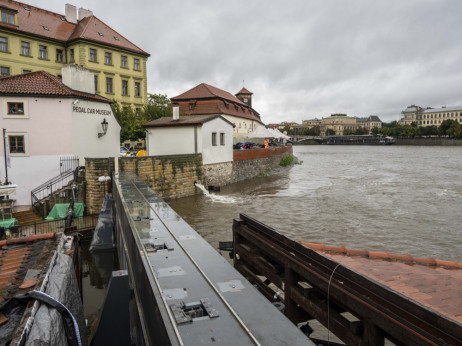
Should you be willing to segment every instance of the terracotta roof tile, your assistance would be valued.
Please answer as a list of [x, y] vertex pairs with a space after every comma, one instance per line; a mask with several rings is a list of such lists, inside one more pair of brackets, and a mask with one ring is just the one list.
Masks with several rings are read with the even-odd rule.
[[244, 87], [237, 93], [235, 94], [238, 95], [242, 94], [246, 95], [252, 95], [253, 93], [249, 91], [245, 88]]
[[[171, 98], [172, 103], [179, 103], [183, 114], [193, 115], [212, 114], [226, 114], [253, 120], [262, 123], [258, 112], [228, 92], [205, 83], [202, 83], [178, 96]], [[189, 103], [196, 103], [196, 107], [192, 110], [189, 109]]]
[[426, 259], [416, 258], [409, 255], [395, 255], [388, 252], [379, 252], [363, 250], [356, 251], [342, 247], [330, 247], [322, 244], [302, 243], [308, 247], [322, 253], [336, 262], [381, 284], [435, 311], [444, 315], [462, 325], [462, 269], [462, 263], [436, 260], [432, 258]]
[[243, 102], [228, 92], [205, 83], [202, 83], [184, 93], [170, 99], [173, 101], [196, 99], [212, 98], [216, 98], [216, 97], [231, 101], [232, 102], [246, 106]]
[[91, 16], [83, 19], [78, 23], [74, 31], [70, 36], [68, 40], [70, 42], [75, 40], [82, 39], [119, 47], [143, 55], [149, 56], [149, 54], [134, 44], [111, 28], [95, 16]]
[[[0, 23], [0, 27], [10, 30], [24, 33], [59, 41], [63, 42], [74, 41], [80, 39], [93, 41], [113, 46], [143, 55], [149, 56], [149, 54], [138, 47], [94, 16], [87, 17], [75, 24], [67, 22], [64, 15], [56, 13], [26, 4], [10, 0], [0, 0], [0, 5], [18, 11], [18, 26], [3, 24]], [[105, 36], [100, 36], [97, 32], [102, 32]], [[48, 30], [44, 30], [44, 26], [48, 28]], [[26, 6], [29, 10], [24, 9]], [[119, 38], [116, 41], [115, 37]]]
[[18, 293], [24, 293], [36, 287], [42, 281], [35, 279], [24, 280], [29, 269], [37, 269], [41, 270], [44, 264], [43, 261], [47, 261], [53, 253], [53, 251], [56, 246], [55, 233], [46, 234], [19, 238], [10, 238], [6, 240], [0, 241], [0, 305], [4, 300], [8, 299]]
[[74, 90], [63, 84], [61, 80], [47, 72], [43, 71], [37, 71], [35, 72], [10, 76], [0, 78], [0, 94], [9, 95], [48, 96], [56, 96], [78, 98], [87, 99], [101, 102], [112, 103], [113, 101], [101, 96], [86, 93]]
[[219, 117], [231, 125], [233, 125], [229, 121], [223, 118], [218, 115], [201, 115], [199, 116], [180, 116], [178, 120], [173, 120], [173, 117], [163, 117], [144, 124], [141, 126], [146, 127], [161, 127], [182, 126], [189, 126], [201, 124]]

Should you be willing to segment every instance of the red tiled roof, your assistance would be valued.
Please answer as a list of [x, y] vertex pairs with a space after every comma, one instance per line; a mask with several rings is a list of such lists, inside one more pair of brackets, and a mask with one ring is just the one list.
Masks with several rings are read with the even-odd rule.
[[204, 99], [211, 98], [219, 98], [248, 107], [247, 105], [234, 96], [228, 92], [205, 83], [202, 83], [184, 93], [170, 99], [172, 102], [184, 100]]
[[253, 93], [249, 91], [245, 88], [243, 87], [236, 95], [244, 94], [245, 95], [252, 95]]
[[[150, 55], [111, 28], [94, 16], [90, 16], [83, 19], [78, 23], [74, 31], [68, 40], [70, 42], [75, 40], [82, 39], [115, 46], [137, 53], [148, 56]], [[99, 33], [103, 35], [102, 37]]]
[[51, 97], [49, 96], [66, 97], [79, 98], [102, 102], [108, 103], [112, 103], [114, 102], [102, 96], [76, 91], [63, 84], [59, 78], [44, 71], [37, 71], [35, 72], [10, 76], [0, 78], [0, 94], [7, 95], [42, 96]]
[[0, 305], [5, 300], [10, 298], [18, 293], [22, 294], [39, 286], [44, 277], [35, 278], [35, 283], [30, 280], [25, 280], [28, 269], [36, 269], [41, 271], [46, 263], [48, 263], [56, 246], [55, 233], [49, 233], [40, 235], [32, 235], [27, 237], [17, 238], [10, 238], [6, 240], [0, 241]]
[[[0, 0], [0, 6], [11, 8], [18, 12], [18, 26], [4, 24], [0, 23], [1, 28], [59, 41], [63, 43], [79, 39], [88, 40], [125, 49], [143, 55], [149, 56], [149, 54], [138, 47], [94, 16], [87, 17], [75, 24], [67, 22], [64, 15], [59, 14], [29, 5], [11, 0]], [[100, 36], [98, 32], [104, 33], [104, 36]], [[117, 36], [119, 40], [113, 38]], [[27, 7], [29, 11], [24, 8]], [[46, 26], [48, 30], [44, 29]]]
[[160, 127], [181, 126], [189, 126], [201, 124], [207, 122], [216, 118], [221, 118], [226, 122], [233, 126], [233, 124], [219, 115], [201, 115], [197, 116], [179, 116], [179, 120], [175, 120], [171, 117], [163, 117], [144, 124], [141, 126], [146, 127]]
[[180, 101], [176, 103], [180, 105], [180, 114], [195, 116], [204, 115], [231, 115], [256, 121], [262, 124], [261, 120], [258, 114], [252, 108], [239, 105], [236, 105], [226, 101], [218, 99], [210, 99], [206, 100], [199, 100], [194, 103], [195, 104], [194, 109], [190, 109], [190, 101]]
[[[244, 118], [262, 123], [258, 112], [228, 92], [204, 83], [202, 83], [197, 86], [176, 97], [171, 98], [172, 103], [179, 103], [181, 114], [193, 115], [220, 114], [231, 115]], [[194, 103], [195, 107], [191, 110], [188, 103]]]
[[462, 263], [443, 261], [432, 258], [424, 259], [406, 255], [395, 255], [388, 252], [376, 252], [364, 250], [349, 249], [342, 246], [328, 246], [323, 244], [301, 243], [306, 246], [319, 252], [340, 264], [377, 282], [435, 311], [444, 315], [462, 325], [462, 269]]

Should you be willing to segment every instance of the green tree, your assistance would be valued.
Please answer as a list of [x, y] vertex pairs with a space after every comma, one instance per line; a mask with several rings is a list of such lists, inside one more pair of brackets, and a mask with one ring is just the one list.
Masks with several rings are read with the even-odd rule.
[[334, 134], [336, 134], [335, 130], [328, 128], [326, 131], [326, 136], [336, 135]]
[[172, 117], [172, 107], [169, 99], [166, 94], [149, 94], [148, 101], [144, 108], [143, 107], [144, 116], [147, 121], [151, 121], [157, 119], [161, 117]]
[[120, 138], [122, 142], [126, 140], [136, 141], [145, 138], [145, 131], [142, 125], [150, 121], [163, 117], [168, 117], [172, 116], [172, 109], [170, 101], [166, 95], [162, 94], [149, 94], [148, 101], [146, 105], [139, 111], [137, 111], [131, 107], [124, 107], [119, 103], [117, 102], [113, 104], [113, 112], [121, 127], [121, 134]]

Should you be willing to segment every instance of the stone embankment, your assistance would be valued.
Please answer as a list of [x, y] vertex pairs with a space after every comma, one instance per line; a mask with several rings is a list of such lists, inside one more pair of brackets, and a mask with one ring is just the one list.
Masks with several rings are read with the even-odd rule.
[[292, 146], [281, 146], [264, 149], [236, 150], [233, 153], [233, 161], [224, 163], [213, 164], [204, 166], [205, 181], [205, 185], [212, 186], [222, 186], [248, 179], [254, 178], [261, 175], [265, 175], [278, 166], [282, 158], [293, 154]]
[[406, 145], [427, 146], [462, 146], [462, 139], [446, 138], [442, 137], [432, 137], [430, 138], [396, 138], [395, 145]]
[[[195, 189], [194, 182], [203, 182], [204, 176], [202, 161], [202, 157], [199, 153], [190, 155], [161, 156], [157, 157], [128, 157], [119, 159], [119, 171], [134, 172], [162, 198], [167, 199], [172, 199], [195, 194]], [[111, 160], [112, 171], [114, 168], [114, 159], [103, 158], [99, 159], [86, 159], [86, 173], [85, 175], [87, 184], [86, 193], [86, 201], [87, 213], [92, 214], [99, 213], [103, 202], [104, 190], [108, 191], [108, 186], [98, 181], [99, 176], [107, 176], [109, 167], [108, 160]]]
[[[134, 173], [138, 176], [163, 199], [173, 199], [193, 195], [195, 191], [195, 182], [210, 186], [221, 186], [267, 174], [279, 165], [282, 158], [293, 154], [292, 146], [282, 146], [265, 149], [257, 149], [234, 151], [234, 161], [203, 166], [201, 154], [163, 156], [153, 157], [125, 157], [118, 160], [119, 170]], [[86, 195], [86, 206], [88, 214], [99, 214], [103, 201], [104, 191], [108, 191], [111, 184], [97, 181], [100, 176], [108, 176], [109, 169], [114, 170], [114, 158], [96, 158], [94, 159], [86, 159], [85, 163]]]

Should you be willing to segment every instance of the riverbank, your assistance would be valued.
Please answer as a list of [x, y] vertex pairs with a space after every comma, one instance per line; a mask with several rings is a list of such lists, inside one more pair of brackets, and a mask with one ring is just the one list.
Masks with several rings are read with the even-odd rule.
[[431, 137], [429, 138], [395, 138], [395, 145], [406, 145], [427, 146], [462, 146], [462, 139], [449, 138], [439, 137]]

